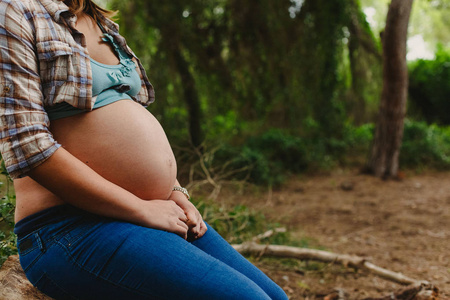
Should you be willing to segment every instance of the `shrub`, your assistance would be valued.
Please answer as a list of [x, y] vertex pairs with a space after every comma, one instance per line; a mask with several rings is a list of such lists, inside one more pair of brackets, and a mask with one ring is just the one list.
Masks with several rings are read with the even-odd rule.
[[403, 141], [400, 156], [400, 165], [406, 167], [425, 167], [440, 169], [450, 169], [450, 127], [440, 127], [437, 125], [428, 125], [424, 122], [421, 122], [406, 120], [405, 125]]
[[450, 91], [450, 50], [444, 50], [443, 47], [438, 47], [435, 60], [419, 60], [409, 65], [409, 96], [413, 109], [416, 109], [425, 119], [429, 123], [435, 122], [441, 124], [450, 125], [450, 103], [449, 99]]
[[232, 170], [242, 169], [242, 171], [234, 175], [234, 179], [245, 179], [252, 183], [266, 185], [271, 185], [275, 186], [281, 184], [285, 178], [290, 173], [298, 173], [305, 170], [308, 165], [308, 155], [305, 141], [299, 137], [293, 136], [283, 132], [278, 129], [272, 129], [262, 134], [249, 138], [243, 145], [237, 146], [224, 145], [214, 154], [214, 161], [212, 164], [217, 165], [227, 163], [228, 168]]
[[303, 171], [307, 168], [308, 162], [307, 163], [308, 158], [306, 146], [305, 142], [302, 138], [284, 133], [284, 132], [279, 129], [272, 129], [259, 136], [250, 138], [247, 142], [246, 146], [262, 154], [267, 160], [274, 165], [270, 167], [279, 167], [283, 170], [294, 172], [299, 172]]
[[2, 192], [5, 196], [0, 199], [0, 267], [4, 262], [9, 255], [17, 254], [16, 242], [16, 238], [13, 232], [14, 224], [15, 197], [11, 191], [9, 191], [9, 185], [10, 183], [8, 178], [5, 179], [6, 184], [0, 181], [0, 185], [2, 186]]
[[[233, 207], [228, 207], [222, 206], [212, 201], [205, 201], [198, 198], [193, 198], [192, 201], [200, 211], [205, 221], [209, 224], [223, 237], [230, 243], [241, 243], [252, 240], [252, 238], [269, 230], [277, 228], [281, 226], [279, 223], [269, 223], [262, 213], [249, 208], [243, 205], [237, 205]], [[298, 243], [292, 240], [288, 232], [276, 232], [275, 230], [274, 234], [267, 238], [262, 239], [261, 242], [275, 244], [289, 244], [294, 245]]]
[[232, 174], [230, 179], [243, 180], [253, 183], [262, 185], [267, 184], [272, 185], [276, 185], [282, 182], [285, 176], [279, 166], [269, 161], [267, 157], [261, 152], [256, 149], [253, 149], [245, 145], [239, 146], [224, 145], [214, 154], [214, 158], [210, 166], [214, 169], [220, 169], [214, 166], [227, 164], [227, 170], [224, 171]]

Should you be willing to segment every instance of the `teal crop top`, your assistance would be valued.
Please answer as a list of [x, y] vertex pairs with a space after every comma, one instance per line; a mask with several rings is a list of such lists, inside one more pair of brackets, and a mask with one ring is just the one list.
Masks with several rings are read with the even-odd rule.
[[[93, 82], [92, 87], [92, 96], [96, 97], [93, 110], [123, 99], [132, 99], [131, 97], [137, 95], [141, 87], [141, 80], [136, 70], [136, 65], [128, 54], [117, 45], [112, 36], [108, 34], [99, 22], [100, 29], [101, 27], [103, 34], [102, 40], [111, 44], [118, 56], [120, 61], [118, 65], [111, 65], [103, 64], [90, 58]], [[45, 108], [50, 120], [72, 116], [86, 111], [75, 107], [65, 102], [63, 102]]]

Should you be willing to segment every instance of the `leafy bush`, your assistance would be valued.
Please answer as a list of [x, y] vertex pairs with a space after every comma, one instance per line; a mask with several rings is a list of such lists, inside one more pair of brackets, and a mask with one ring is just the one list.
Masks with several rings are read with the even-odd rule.
[[444, 51], [443, 47], [438, 47], [435, 60], [419, 60], [413, 63], [409, 67], [409, 95], [413, 108], [419, 111], [422, 116], [430, 123], [434, 122], [447, 125], [450, 125], [450, 103], [449, 99], [450, 91], [450, 49]]
[[14, 221], [15, 197], [10, 195], [6, 195], [0, 199], [0, 267], [4, 262], [9, 255], [17, 254], [16, 241], [16, 237], [13, 232], [14, 225]]
[[17, 254], [16, 237], [13, 232], [14, 224], [15, 196], [14, 192], [10, 188], [12, 182], [7, 173], [3, 160], [1, 160], [0, 173], [4, 180], [0, 180], [0, 193], [3, 195], [0, 199], [0, 267], [4, 262], [9, 255]]
[[278, 185], [283, 182], [285, 176], [291, 172], [296, 173], [303, 171], [308, 167], [308, 156], [305, 142], [299, 137], [293, 136], [285, 133], [278, 129], [272, 129], [260, 135], [249, 138], [243, 145], [235, 146], [225, 145], [218, 150], [214, 157], [214, 164], [221, 164], [229, 161], [228, 168], [236, 170], [241, 169], [244, 171], [235, 174], [235, 179], [245, 179], [252, 183], [259, 184]]
[[356, 157], [366, 157], [368, 152], [370, 143], [373, 138], [374, 124], [369, 124], [358, 127], [346, 124], [344, 128], [344, 138], [340, 139], [311, 135], [306, 137], [295, 136], [280, 129], [271, 129], [259, 135], [253, 136], [240, 145], [234, 146], [227, 144], [220, 147], [209, 162], [210, 169], [219, 169], [219, 165], [226, 163], [228, 170], [242, 170], [233, 174], [232, 179], [243, 180], [260, 185], [278, 186], [291, 174], [298, 174], [310, 170], [326, 170], [334, 167], [339, 163], [344, 164], [348, 163], [347, 156]]
[[[205, 221], [209, 224], [223, 237], [230, 243], [240, 243], [251, 240], [252, 238], [269, 230], [280, 227], [280, 224], [268, 222], [264, 215], [243, 205], [237, 205], [233, 207], [228, 207], [222, 206], [212, 201], [206, 201], [196, 198], [191, 199], [202, 215]], [[299, 244], [292, 240], [288, 232], [279, 232], [275, 231], [274, 234], [267, 238], [261, 240], [261, 242], [274, 244], [295, 245]]]
[[281, 167], [285, 170], [295, 172], [305, 171], [307, 164], [307, 151], [304, 140], [302, 138], [284, 133], [278, 129], [272, 129], [258, 137], [253, 137], [248, 140], [246, 144], [248, 148], [257, 150], [267, 158], [267, 160], [273, 162]]
[[405, 167], [421, 167], [425, 166], [430, 168], [443, 169], [450, 169], [450, 127], [440, 127], [437, 125], [428, 125], [424, 122], [417, 122], [406, 120], [405, 125], [403, 141], [400, 156], [400, 164]]
[[[234, 179], [244, 179], [254, 184], [276, 186], [281, 184], [289, 174], [297, 174], [307, 171], [327, 170], [336, 166], [363, 166], [366, 162], [374, 136], [375, 124], [366, 124], [356, 127], [350, 124], [345, 124], [343, 132], [343, 139], [336, 139], [310, 136], [306, 137], [299, 137], [288, 134], [278, 129], [272, 129], [258, 136], [251, 137], [242, 146], [224, 146], [218, 150], [214, 158], [214, 164], [219, 165], [227, 160], [232, 162], [227, 166], [232, 169], [241, 169], [242, 171], [234, 174]], [[400, 166], [408, 168], [420, 168], [425, 166], [429, 168], [440, 169], [450, 169], [450, 127], [434, 125], [428, 125], [424, 122], [414, 121], [406, 119], [403, 140], [400, 157]]]
[[10, 255], [14, 255], [18, 253], [17, 251], [16, 242], [16, 238], [13, 232], [12, 231], [8, 232], [4, 232], [0, 230], [0, 266], [3, 264]]

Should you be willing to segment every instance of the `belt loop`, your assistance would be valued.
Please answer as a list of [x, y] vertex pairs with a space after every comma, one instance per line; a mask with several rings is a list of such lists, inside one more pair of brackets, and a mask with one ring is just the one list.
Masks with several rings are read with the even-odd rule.
[[39, 247], [42, 252], [45, 252], [46, 250], [43, 242], [42, 241], [42, 240], [38, 232], [36, 232], [35, 234], [34, 232], [35, 238]]

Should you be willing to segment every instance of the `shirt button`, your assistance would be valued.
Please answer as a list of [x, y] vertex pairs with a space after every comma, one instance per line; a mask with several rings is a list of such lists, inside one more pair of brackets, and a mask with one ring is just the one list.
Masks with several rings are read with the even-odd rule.
[[4, 94], [5, 93], [8, 93], [10, 91], [10, 87], [9, 86], [5, 86], [3, 89]]

